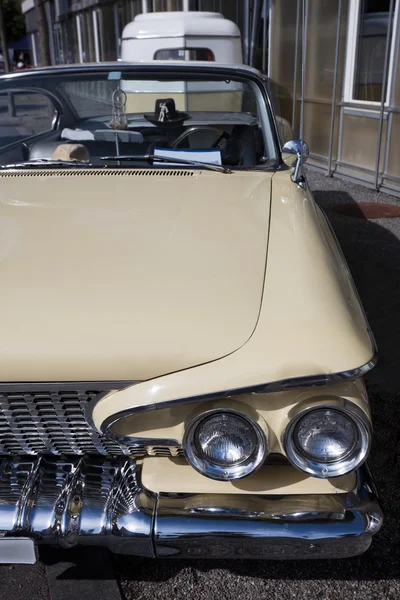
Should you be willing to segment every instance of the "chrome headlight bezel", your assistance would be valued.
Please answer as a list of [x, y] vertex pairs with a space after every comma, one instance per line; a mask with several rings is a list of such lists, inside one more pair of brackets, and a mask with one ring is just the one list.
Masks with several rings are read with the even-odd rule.
[[[287, 458], [294, 467], [315, 477], [323, 479], [341, 476], [351, 472], [363, 464], [369, 453], [371, 442], [371, 425], [367, 416], [361, 408], [349, 401], [342, 400], [340, 404], [328, 403], [319, 403], [308, 406], [296, 414], [288, 424], [283, 433], [283, 445]], [[294, 439], [294, 434], [297, 426], [303, 417], [314, 411], [322, 409], [336, 411], [341, 413], [352, 421], [356, 428], [357, 434], [357, 438], [350, 452], [343, 457], [335, 461], [329, 461], [325, 462], [311, 459], [310, 457], [305, 456], [297, 446]]]
[[[260, 425], [247, 415], [241, 412], [231, 409], [219, 408], [203, 412], [199, 414], [186, 426], [183, 438], [183, 449], [186, 459], [196, 471], [209, 478], [214, 480], [225, 481], [233, 481], [241, 479], [255, 472], [264, 462], [269, 450], [267, 435]], [[224, 414], [236, 417], [245, 421], [253, 429], [256, 439], [256, 444], [254, 452], [245, 460], [238, 464], [226, 466], [214, 463], [200, 452], [196, 443], [196, 433], [199, 427], [203, 422], [211, 417]]]

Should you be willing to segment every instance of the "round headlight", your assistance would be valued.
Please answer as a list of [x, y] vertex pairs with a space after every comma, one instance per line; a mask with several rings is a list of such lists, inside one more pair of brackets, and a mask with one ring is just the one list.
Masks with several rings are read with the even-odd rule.
[[310, 408], [298, 414], [289, 424], [285, 432], [284, 441], [285, 450], [288, 458], [294, 466], [317, 477], [326, 478], [345, 474], [355, 469], [366, 459], [370, 445], [370, 430], [368, 421], [361, 409], [354, 405], [350, 410], [332, 407], [322, 407]]
[[293, 436], [294, 442], [301, 453], [312, 460], [316, 460], [326, 463], [339, 460], [345, 457], [352, 451], [357, 440], [357, 429], [354, 422], [344, 414], [334, 410], [329, 410], [322, 409], [315, 410], [304, 416], [296, 425]]
[[221, 411], [217, 410], [201, 415], [192, 422], [185, 431], [184, 442], [184, 452], [189, 463], [202, 474], [213, 479], [222, 480], [233, 480], [242, 478], [255, 471], [263, 462], [267, 453], [267, 442], [266, 437], [260, 426], [245, 415], [229, 410]]

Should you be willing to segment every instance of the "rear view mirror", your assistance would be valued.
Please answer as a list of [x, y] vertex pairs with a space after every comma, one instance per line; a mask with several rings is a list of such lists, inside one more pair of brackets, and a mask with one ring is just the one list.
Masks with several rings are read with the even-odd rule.
[[122, 143], [128, 143], [128, 142], [141, 144], [144, 140], [143, 135], [139, 132], [125, 130], [110, 129], [106, 129], [102, 130], [94, 130], [94, 137], [95, 141], [115, 142], [116, 148], [116, 156], [120, 156], [120, 150], [119, 145], [122, 141]]
[[105, 130], [94, 130], [94, 138], [96, 141], [117, 142], [128, 143], [126, 142], [137, 143], [143, 143], [144, 139], [142, 134], [139, 132], [123, 130], [103, 129]]

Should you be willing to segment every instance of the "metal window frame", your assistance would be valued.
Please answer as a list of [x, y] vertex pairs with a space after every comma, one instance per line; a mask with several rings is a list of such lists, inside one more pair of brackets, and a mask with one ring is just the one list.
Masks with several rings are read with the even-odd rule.
[[[381, 101], [368, 101], [355, 99], [353, 95], [357, 50], [358, 32], [360, 20], [360, 16], [361, 0], [350, 0], [348, 18], [345, 69], [343, 92], [343, 99], [345, 102], [369, 105], [380, 106]], [[384, 106], [389, 106], [391, 96], [395, 81], [395, 77], [394, 68], [397, 57], [395, 52], [400, 29], [399, 24], [399, 12], [400, 0], [394, 0], [394, 14], [390, 13], [394, 24], [392, 31], [389, 56], [388, 76]]]
[[[380, 118], [377, 144], [375, 173], [375, 189], [379, 190], [380, 185], [379, 181], [380, 169], [380, 160], [382, 152], [383, 120], [384, 120], [385, 98], [386, 102], [391, 93], [391, 90], [388, 85], [393, 83], [393, 76], [389, 82], [389, 78], [391, 74], [390, 68], [391, 64], [393, 65], [393, 47], [396, 47], [395, 41], [395, 33], [394, 26], [397, 22], [392, 20], [397, 16], [395, 10], [399, 5], [399, 1], [395, 4], [396, 0], [390, 0], [388, 30], [388, 35], [385, 46], [385, 51], [383, 77], [383, 81], [380, 108]], [[392, 36], [391, 43], [389, 48], [389, 42], [390, 36]], [[386, 156], [384, 156], [384, 165], [386, 160]], [[381, 184], [383, 180], [383, 176], [382, 175]]]
[[83, 52], [82, 35], [81, 20], [81, 16], [80, 14], [76, 14], [76, 18], [77, 38], [78, 42], [79, 62], [83, 64]]
[[96, 62], [101, 62], [101, 48], [100, 44], [99, 25], [99, 10], [95, 8], [92, 12], [93, 27], [95, 52], [95, 56]]
[[38, 66], [37, 48], [36, 44], [35, 33], [31, 33], [30, 35], [32, 48], [32, 52], [33, 66]]
[[334, 75], [332, 95], [332, 102], [331, 117], [329, 143], [328, 158], [326, 176], [332, 176], [332, 164], [333, 150], [335, 127], [337, 104], [338, 71], [339, 65], [340, 42], [342, 15], [342, 0], [338, 0], [337, 26], [336, 31], [335, 57], [334, 68]]

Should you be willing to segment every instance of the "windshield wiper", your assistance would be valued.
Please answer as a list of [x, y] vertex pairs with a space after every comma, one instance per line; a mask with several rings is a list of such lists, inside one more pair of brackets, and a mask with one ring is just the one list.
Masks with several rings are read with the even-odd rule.
[[74, 166], [83, 167], [92, 166], [90, 163], [82, 161], [74, 160], [69, 161], [63, 160], [57, 160], [42, 158], [26, 161], [4, 165], [0, 165], [0, 169], [14, 169], [35, 168], [39, 168], [44, 166], [49, 167], [76, 167]]
[[127, 155], [109, 156], [101, 157], [100, 160], [105, 161], [129, 161], [136, 162], [145, 161], [151, 164], [155, 162], [165, 163], [184, 164], [195, 166], [199, 166], [203, 168], [227, 174], [231, 174], [233, 170], [222, 165], [218, 165], [211, 163], [206, 163], [194, 160], [187, 159], [166, 157], [150, 154], [146, 154], [144, 155]]

